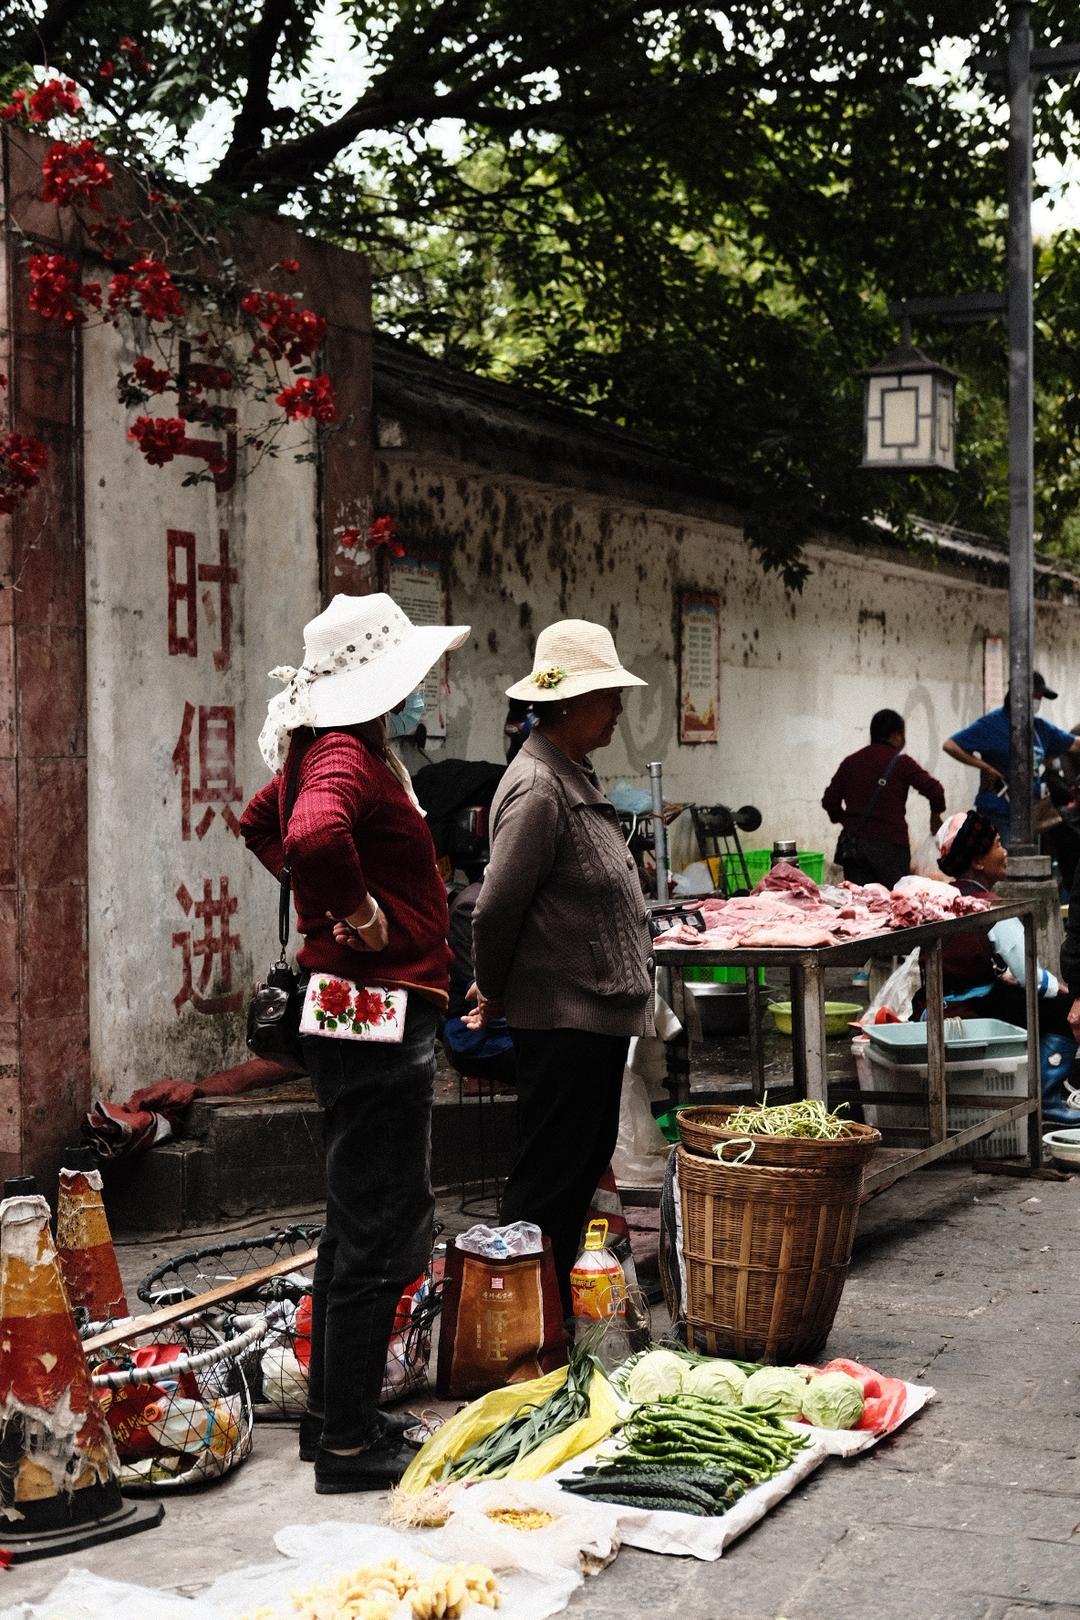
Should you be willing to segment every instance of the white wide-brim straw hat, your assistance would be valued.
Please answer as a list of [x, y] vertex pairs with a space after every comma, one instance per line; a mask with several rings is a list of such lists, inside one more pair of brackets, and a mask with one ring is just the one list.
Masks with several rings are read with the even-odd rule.
[[579, 619], [568, 619], [546, 627], [537, 638], [532, 675], [507, 689], [507, 697], [534, 703], [563, 700], [596, 690], [640, 686], [649, 684], [622, 667], [611, 632], [602, 625]]
[[285, 760], [292, 731], [303, 725], [318, 728], [360, 724], [388, 713], [417, 688], [441, 657], [465, 643], [471, 626], [414, 625], [387, 593], [353, 596], [338, 593], [326, 609], [304, 627], [304, 662], [297, 668], [281, 665], [270, 672], [270, 678], [286, 682], [284, 690], [269, 701], [267, 719], [259, 736], [259, 748], [270, 770], [279, 770]]

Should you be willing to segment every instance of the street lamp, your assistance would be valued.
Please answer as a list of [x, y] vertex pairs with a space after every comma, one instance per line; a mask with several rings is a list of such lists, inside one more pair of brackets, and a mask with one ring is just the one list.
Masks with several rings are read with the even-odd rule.
[[[902, 317], [932, 315], [953, 324], [1006, 316], [1009, 349], [1008, 438], [1009, 492], [1010, 850], [1017, 875], [1042, 876], [1042, 863], [1035, 862], [1030, 771], [1033, 754], [1032, 651], [1034, 637], [1033, 270], [1031, 213], [1033, 153], [1033, 89], [1043, 79], [1080, 73], [1080, 43], [1033, 50], [1030, 0], [1015, 0], [1009, 7], [1008, 49], [1004, 57], [975, 61], [974, 68], [1004, 82], [1009, 108], [1008, 163], [1007, 293], [911, 299], [889, 311]], [[923, 429], [945, 432], [940, 444], [930, 440], [930, 459], [921, 458], [912, 430], [912, 402], [902, 391], [937, 368], [916, 350], [906, 349], [921, 369], [895, 365], [904, 350], [868, 370], [865, 467], [952, 467], [951, 406], [948, 426], [926, 406]], [[872, 390], [880, 390], [882, 402], [871, 421]]]
[[906, 332], [901, 347], [864, 371], [865, 384], [863, 468], [954, 471], [954, 441], [956, 374], [913, 346]]

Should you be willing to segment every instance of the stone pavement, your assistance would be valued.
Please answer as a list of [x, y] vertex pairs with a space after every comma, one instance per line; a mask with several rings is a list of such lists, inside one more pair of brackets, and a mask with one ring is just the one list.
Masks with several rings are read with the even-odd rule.
[[[611, 1568], [578, 1592], [567, 1613], [599, 1620], [680, 1615], [689, 1620], [1080, 1620], [1080, 1381], [1077, 1333], [1080, 1322], [1080, 1177], [1058, 1183], [975, 1176], [958, 1164], [922, 1171], [865, 1208], [856, 1259], [829, 1347], [896, 1374], [933, 1383], [940, 1397], [900, 1435], [854, 1463], [831, 1461], [715, 1565], [624, 1550]], [[260, 1426], [252, 1459], [217, 1487], [168, 1499], [164, 1527], [77, 1555], [70, 1561], [119, 1578], [195, 1595], [226, 1567], [273, 1560], [272, 1531], [288, 1522], [379, 1518], [380, 1498], [315, 1498], [308, 1469], [296, 1462], [294, 1429]], [[67, 1561], [55, 1559], [0, 1575], [0, 1604], [44, 1595], [59, 1578]], [[137, 1280], [157, 1262], [162, 1244], [125, 1248], [125, 1275]], [[188, 1233], [175, 1248], [196, 1246]]]

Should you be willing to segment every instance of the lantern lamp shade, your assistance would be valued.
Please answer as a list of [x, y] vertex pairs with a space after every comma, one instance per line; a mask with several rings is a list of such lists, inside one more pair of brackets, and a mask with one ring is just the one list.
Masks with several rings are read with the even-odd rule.
[[865, 379], [864, 438], [863, 467], [920, 470], [955, 470], [954, 440], [956, 375], [915, 347], [906, 345], [862, 373]]

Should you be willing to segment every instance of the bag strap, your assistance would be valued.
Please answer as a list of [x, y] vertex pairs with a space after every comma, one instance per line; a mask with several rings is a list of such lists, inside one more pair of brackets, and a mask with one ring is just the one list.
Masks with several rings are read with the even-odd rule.
[[[286, 953], [290, 934], [291, 888], [291, 867], [285, 863], [279, 876], [279, 894], [278, 927], [281, 955], [278, 963], [287, 965]], [[279, 829], [283, 848], [291, 816], [299, 790], [299, 762], [291, 781], [287, 778], [284, 810], [280, 814]], [[288, 761], [285, 768], [288, 772]]]
[[857, 826], [848, 836], [858, 838], [877, 803], [903, 750], [897, 750], [889, 761], [884, 774], [878, 781], [874, 791], [864, 810]]

